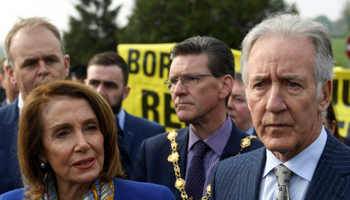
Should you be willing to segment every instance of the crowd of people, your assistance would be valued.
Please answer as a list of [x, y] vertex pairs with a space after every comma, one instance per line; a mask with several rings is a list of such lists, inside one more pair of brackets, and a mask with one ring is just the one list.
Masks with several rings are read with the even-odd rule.
[[[129, 68], [126, 62], [115, 52], [102, 52], [93, 56], [87, 65], [77, 65], [70, 71], [70, 57], [65, 53], [60, 33], [56, 27], [43, 18], [38, 17], [22, 19], [13, 26], [5, 39], [5, 57], [1, 63], [1, 85], [6, 91], [6, 100], [1, 103], [0, 114], [0, 200], [11, 199], [132, 199], [182, 200], [223, 199], [350, 199], [350, 149], [339, 136], [335, 113], [330, 102], [334, 62], [329, 31], [320, 23], [292, 14], [275, 14], [269, 16], [249, 31], [242, 43], [241, 72], [236, 72], [234, 58], [230, 48], [223, 42], [213, 37], [201, 36], [191, 37], [175, 45], [171, 51], [171, 62], [168, 79], [164, 83], [169, 92], [179, 121], [187, 123], [187, 128], [166, 132], [164, 126], [130, 114], [123, 109], [122, 103], [128, 96], [131, 89], [128, 85]], [[72, 80], [65, 80], [71, 71]]]

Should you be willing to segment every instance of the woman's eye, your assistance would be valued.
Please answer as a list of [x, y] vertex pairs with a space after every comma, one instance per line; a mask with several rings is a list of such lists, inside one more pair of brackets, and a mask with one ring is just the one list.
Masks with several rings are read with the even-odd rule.
[[59, 133], [58, 131], [57, 137], [60, 138], [64, 137], [69, 134], [68, 133], [67, 131], [60, 131]]
[[97, 127], [95, 126], [88, 126], [87, 129], [89, 131], [93, 131], [97, 129]]

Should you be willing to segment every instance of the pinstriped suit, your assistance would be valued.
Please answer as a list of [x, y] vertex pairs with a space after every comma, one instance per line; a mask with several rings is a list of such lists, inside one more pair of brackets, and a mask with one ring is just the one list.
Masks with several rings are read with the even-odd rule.
[[[266, 158], [266, 148], [261, 148], [241, 155], [233, 157], [220, 162], [218, 164], [215, 168], [213, 174], [213, 178], [211, 183], [212, 187], [212, 193], [211, 200], [223, 200], [227, 199], [248, 200], [259, 200], [260, 185]], [[306, 200], [325, 199], [329, 200], [344, 199], [350, 199], [350, 148], [339, 141], [327, 131], [328, 136], [325, 148], [320, 158], [305, 198]]]

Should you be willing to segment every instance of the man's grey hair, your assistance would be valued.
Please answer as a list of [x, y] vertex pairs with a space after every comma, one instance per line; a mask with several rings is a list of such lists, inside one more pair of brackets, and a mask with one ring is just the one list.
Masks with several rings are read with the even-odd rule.
[[14, 71], [14, 66], [13, 59], [10, 53], [10, 51], [11, 43], [12, 39], [20, 29], [24, 28], [28, 31], [31, 29], [39, 27], [43, 27], [48, 29], [53, 32], [56, 37], [60, 43], [63, 57], [63, 61], [64, 59], [64, 54], [65, 56], [63, 42], [59, 31], [56, 26], [55, 26], [49, 22], [44, 18], [40, 17], [35, 17], [31, 18], [20, 18], [20, 20], [16, 23], [14, 25], [9, 32], [6, 37], [5, 42], [5, 56], [8, 61], [9, 68]]
[[250, 52], [255, 42], [261, 37], [268, 38], [282, 38], [286, 39], [305, 38], [309, 38], [314, 44], [316, 51], [314, 66], [314, 72], [317, 89], [317, 97], [318, 99], [323, 85], [328, 80], [332, 80], [333, 76], [334, 59], [333, 56], [331, 42], [331, 36], [326, 26], [320, 23], [307, 18], [304, 18], [294, 14], [286, 14], [280, 13], [278, 14], [270, 15], [259, 24], [257, 25], [247, 34], [242, 43], [242, 53], [240, 61], [244, 85], [247, 85], [249, 76], [248, 71], [248, 61]]

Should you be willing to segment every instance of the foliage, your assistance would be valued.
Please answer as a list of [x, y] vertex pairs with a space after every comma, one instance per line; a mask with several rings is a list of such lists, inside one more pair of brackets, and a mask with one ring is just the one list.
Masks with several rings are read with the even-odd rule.
[[268, 14], [280, 11], [297, 13], [294, 3], [290, 7], [282, 0], [242, 0], [238, 1], [226, 0], [190, 0], [176, 1], [154, 0], [135, 0], [135, 4], [133, 12], [129, 18], [129, 22], [120, 35], [120, 42], [125, 43], [159, 43], [180, 42], [187, 38], [198, 35], [215, 37], [223, 41], [232, 48], [238, 48], [244, 36], [252, 27], [263, 19]]
[[121, 7], [121, 5], [109, 10], [112, 0], [80, 0], [80, 4], [74, 5], [80, 16], [79, 18], [70, 17], [69, 24], [70, 28], [68, 32], [64, 32], [63, 36], [66, 53], [70, 55], [71, 61], [71, 65], [82, 64], [87, 64], [90, 59], [96, 54], [106, 51], [116, 51], [117, 41], [116, 34], [118, 30], [116, 22], [116, 18]]
[[335, 62], [336, 60], [335, 66], [340, 66], [346, 68], [347, 68], [349, 64], [349, 61], [345, 52], [345, 45], [346, 39], [344, 38], [333, 38], [332, 41], [332, 46]]

